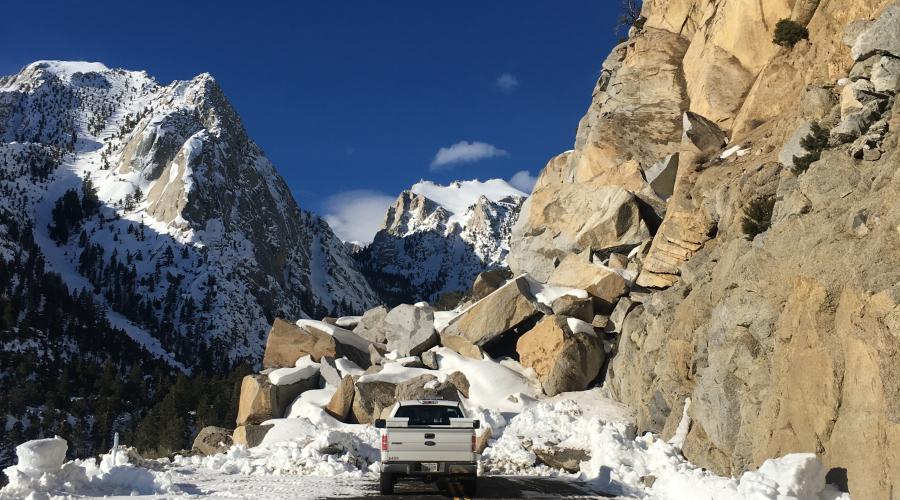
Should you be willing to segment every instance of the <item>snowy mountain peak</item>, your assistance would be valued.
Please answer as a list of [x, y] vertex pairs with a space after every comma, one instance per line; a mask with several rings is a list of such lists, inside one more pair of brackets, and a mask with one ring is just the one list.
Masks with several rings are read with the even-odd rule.
[[478, 273], [490, 269], [506, 266], [509, 235], [526, 195], [502, 179], [454, 181], [446, 186], [423, 180], [401, 194], [387, 212], [383, 226], [369, 246], [354, 256], [363, 263], [363, 271], [386, 302], [415, 302], [421, 300], [435, 301], [442, 293], [468, 290]]
[[84, 73], [110, 71], [108, 67], [102, 63], [97, 62], [75, 61], [44, 60], [31, 63], [24, 69], [34, 71], [39, 69], [48, 71], [59, 76], [69, 77], [76, 73]]
[[443, 207], [456, 217], [453, 222], [462, 222], [462, 215], [482, 197], [484, 197], [493, 202], [498, 202], [506, 198], [512, 197], [524, 198], [528, 195], [515, 188], [503, 179], [493, 179], [482, 181], [476, 180], [455, 181], [445, 186], [429, 181], [422, 180], [411, 187], [410, 192], [422, 195]]
[[[35, 226], [35, 236], [52, 269], [64, 276], [70, 288], [94, 290], [99, 301], [131, 321], [136, 337], [151, 338], [186, 364], [197, 363], [197, 352], [214, 349], [213, 359], [258, 358], [268, 326], [274, 317], [358, 313], [377, 301], [349, 252], [322, 219], [298, 208], [288, 187], [259, 147], [249, 138], [239, 116], [213, 77], [208, 74], [162, 86], [144, 72], [109, 69], [99, 63], [40, 61], [25, 67], [19, 74], [0, 79], [0, 155], [13, 158], [0, 166], [0, 181], [34, 187], [25, 197], [0, 202]], [[73, 217], [66, 227], [49, 232], [59, 217], [57, 205], [69, 192], [81, 198], [88, 184], [95, 189], [99, 207]], [[25, 179], [35, 159], [23, 157], [21, 143], [59, 161], [47, 179]]]

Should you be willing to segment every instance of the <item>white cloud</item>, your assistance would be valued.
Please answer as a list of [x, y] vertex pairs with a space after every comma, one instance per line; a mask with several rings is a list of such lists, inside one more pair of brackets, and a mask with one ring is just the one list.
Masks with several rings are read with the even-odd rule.
[[508, 152], [493, 145], [487, 143], [475, 141], [473, 142], [461, 141], [448, 147], [443, 147], [439, 149], [431, 163], [430, 170], [437, 171], [449, 169], [453, 165], [464, 163], [470, 163], [489, 158], [498, 157], [509, 156]]
[[517, 78], [510, 73], [506, 72], [497, 77], [494, 83], [495, 86], [502, 91], [509, 92], [513, 90], [519, 86], [519, 82]]
[[523, 192], [530, 194], [537, 180], [537, 177], [533, 176], [526, 170], [516, 172], [509, 180], [509, 184]]
[[327, 198], [324, 203], [325, 219], [338, 237], [345, 241], [354, 242], [365, 244], [371, 242], [377, 232], [381, 228], [387, 208], [394, 202], [395, 198], [374, 190], [352, 190], [337, 193]]

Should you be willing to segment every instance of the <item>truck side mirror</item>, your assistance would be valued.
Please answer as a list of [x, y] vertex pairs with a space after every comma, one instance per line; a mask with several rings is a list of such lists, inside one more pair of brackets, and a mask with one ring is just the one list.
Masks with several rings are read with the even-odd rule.
[[377, 428], [381, 429], [386, 427], [386, 423], [385, 419], [376, 419], [374, 423], [375, 428]]
[[479, 429], [480, 427], [480, 421], [476, 419], [474, 420], [473, 421], [473, 428], [475, 429]]

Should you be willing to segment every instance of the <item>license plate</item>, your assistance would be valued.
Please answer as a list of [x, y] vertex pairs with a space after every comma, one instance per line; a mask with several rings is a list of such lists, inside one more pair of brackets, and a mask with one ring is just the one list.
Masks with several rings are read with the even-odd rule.
[[434, 472], [438, 470], [438, 464], [436, 463], [421, 463], [421, 470], [426, 471]]

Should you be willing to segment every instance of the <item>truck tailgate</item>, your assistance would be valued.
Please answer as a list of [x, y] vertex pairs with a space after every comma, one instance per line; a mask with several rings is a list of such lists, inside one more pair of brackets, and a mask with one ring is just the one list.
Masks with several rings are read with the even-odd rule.
[[388, 446], [387, 457], [388, 461], [453, 462], [474, 462], [476, 458], [472, 450], [472, 440], [475, 431], [471, 428], [432, 427], [426, 428], [417, 428], [391, 427], [385, 430], [388, 434]]

